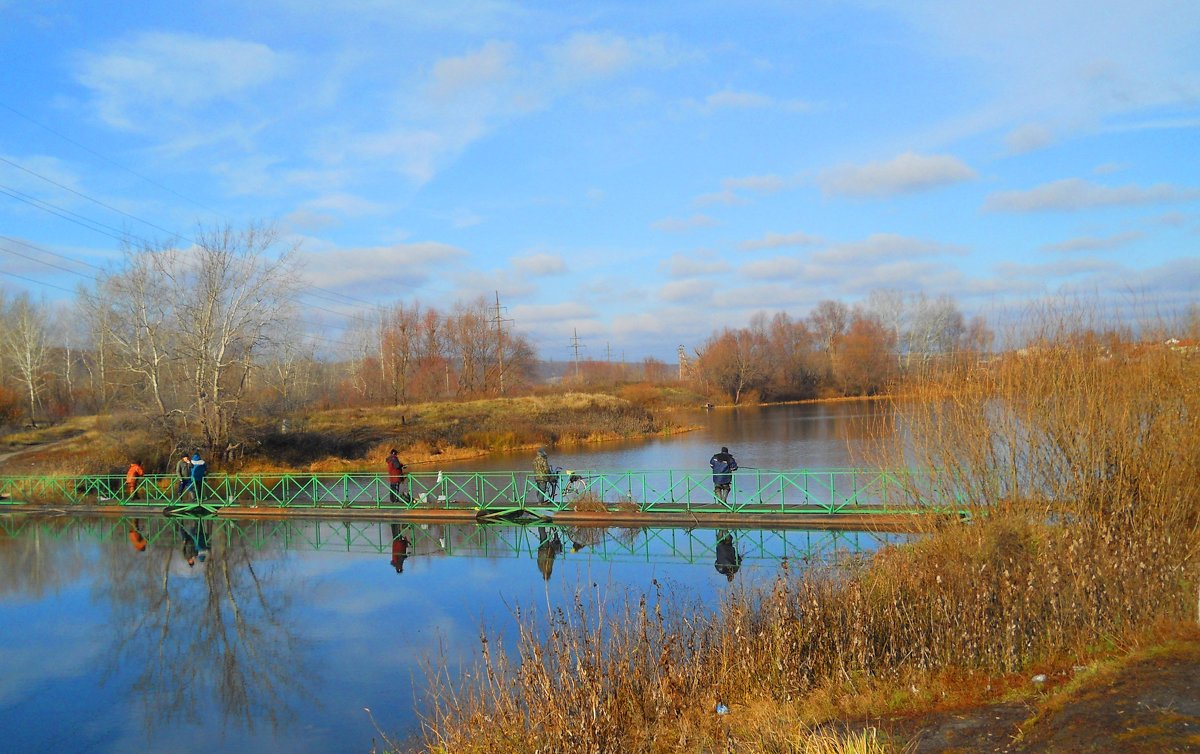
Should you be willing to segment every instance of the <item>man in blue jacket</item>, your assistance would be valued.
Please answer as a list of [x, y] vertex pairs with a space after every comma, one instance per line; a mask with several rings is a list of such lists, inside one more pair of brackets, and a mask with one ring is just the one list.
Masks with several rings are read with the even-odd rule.
[[192, 488], [196, 503], [201, 503], [205, 491], [204, 484], [204, 480], [207, 470], [206, 464], [199, 453], [197, 452], [193, 454], [191, 461], [191, 470]]
[[736, 460], [729, 452], [728, 447], [722, 447], [719, 453], [713, 455], [710, 461], [713, 476], [714, 494], [721, 503], [726, 503], [731, 490], [732, 475], [738, 468]]

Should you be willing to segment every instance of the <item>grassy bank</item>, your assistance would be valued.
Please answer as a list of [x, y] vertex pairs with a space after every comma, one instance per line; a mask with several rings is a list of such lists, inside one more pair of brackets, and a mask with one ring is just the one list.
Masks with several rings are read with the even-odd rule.
[[660, 593], [615, 609], [585, 590], [572, 611], [520, 615], [520, 641], [507, 649], [484, 641], [482, 667], [463, 679], [432, 674], [433, 693], [425, 724], [424, 750], [440, 752], [531, 752], [569, 750], [597, 752], [802, 752], [809, 728], [831, 721], [970, 705], [1014, 693], [1032, 693], [1030, 675], [1076, 665], [1158, 640], [1197, 617], [1197, 558], [1200, 548], [1200, 360], [1164, 347], [1115, 342], [1104, 349], [1070, 331], [1046, 332], [1045, 346], [985, 364], [967, 364], [930, 376], [897, 406], [903, 445], [880, 445], [880, 462], [936, 469], [934, 481], [909, 490], [915, 498], [968, 501], [975, 515], [971, 524], [928, 522], [926, 538], [889, 550], [854, 571], [783, 573], [770, 589], [734, 596], [714, 613]]
[[[498, 451], [637, 438], [686, 431], [693, 428], [673, 420], [671, 410], [648, 408], [645, 403], [607, 394], [570, 393], [458, 402], [416, 404], [405, 406], [329, 410], [280, 419], [251, 421], [234, 463], [213, 462], [216, 470], [341, 472], [366, 469], [378, 471], [390, 447], [400, 449], [404, 462], [410, 465], [475, 457]], [[149, 472], [171, 470], [175, 452], [141, 415], [122, 414], [71, 419], [60, 425], [3, 437], [13, 455], [8, 464], [0, 464], [0, 473], [42, 474], [63, 473], [123, 473], [131, 460], [140, 460]]]

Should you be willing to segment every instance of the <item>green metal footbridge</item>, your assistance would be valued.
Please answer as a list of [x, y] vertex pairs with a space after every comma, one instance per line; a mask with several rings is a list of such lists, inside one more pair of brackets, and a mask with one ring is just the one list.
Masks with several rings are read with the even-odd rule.
[[[714, 490], [711, 472], [690, 470], [629, 471], [582, 470], [564, 471], [540, 482], [532, 473], [513, 471], [446, 471], [410, 473], [393, 489], [385, 475], [362, 473], [328, 474], [210, 474], [197, 494], [178, 492], [178, 478], [172, 475], [149, 475], [138, 480], [130, 495], [124, 475], [0, 476], [0, 505], [125, 510], [199, 504], [208, 512], [265, 516], [291, 514], [298, 516], [363, 513], [374, 515], [515, 518], [526, 516], [572, 522], [619, 517], [676, 520], [706, 516], [713, 519], [768, 516], [778, 518], [910, 516], [934, 510], [918, 501], [930, 499], [919, 492], [929, 482], [908, 472], [860, 469], [742, 470], [735, 472], [726, 495]], [[934, 512], [955, 513], [953, 506]]]

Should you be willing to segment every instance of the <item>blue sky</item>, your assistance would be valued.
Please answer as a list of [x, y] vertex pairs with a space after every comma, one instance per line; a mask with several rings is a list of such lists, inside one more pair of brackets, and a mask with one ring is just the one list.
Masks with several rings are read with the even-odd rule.
[[680, 3], [316, 2], [305, 0], [116, 4], [0, 1], [0, 286], [53, 300], [119, 256], [119, 237], [189, 237], [199, 224], [271, 222], [302, 251], [309, 320], [334, 340], [352, 310], [400, 301], [448, 308], [455, 300], [498, 294], [514, 327], [529, 336], [543, 358], [569, 359], [574, 332], [590, 357], [671, 358], [677, 345], [698, 346], [716, 327], [743, 325], [758, 311], [805, 315], [821, 298], [856, 303], [876, 288], [953, 295], [965, 313], [989, 316], [1067, 291], [1172, 310], [1197, 300], [1200, 281], [1200, 4], [1191, 1], [974, 3], [925, 1]]

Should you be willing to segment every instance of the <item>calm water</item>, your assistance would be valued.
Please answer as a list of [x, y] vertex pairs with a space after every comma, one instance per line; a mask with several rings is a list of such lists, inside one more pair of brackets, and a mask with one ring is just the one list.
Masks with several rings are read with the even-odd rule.
[[[543, 609], [568, 602], [580, 588], [609, 601], [648, 591], [657, 579], [673, 597], [713, 604], [726, 592], [774, 578], [784, 557], [798, 566], [814, 561], [835, 561], [872, 551], [894, 537], [864, 533], [729, 531], [742, 565], [718, 569], [718, 532], [711, 530], [592, 530], [457, 526], [405, 526], [383, 523], [189, 521], [148, 518], [135, 521], [0, 515], [0, 715], [5, 751], [367, 752], [378, 739], [377, 727], [390, 736], [413, 729], [421, 697], [422, 663], [438, 656], [456, 664], [473, 658], [481, 630], [513, 636], [512, 607]], [[869, 416], [880, 409], [872, 403], [705, 412], [706, 430], [668, 439], [551, 453], [555, 464], [593, 468], [702, 468], [719, 445], [728, 445], [744, 466], [770, 468], [847, 466]], [[478, 469], [528, 468], [528, 453], [470, 465]], [[392, 546], [399, 535], [409, 542], [402, 559]]]

